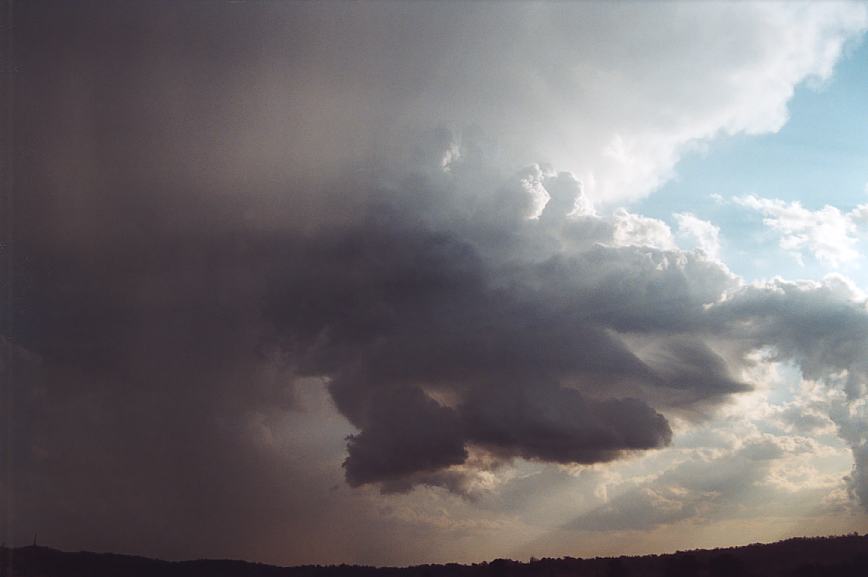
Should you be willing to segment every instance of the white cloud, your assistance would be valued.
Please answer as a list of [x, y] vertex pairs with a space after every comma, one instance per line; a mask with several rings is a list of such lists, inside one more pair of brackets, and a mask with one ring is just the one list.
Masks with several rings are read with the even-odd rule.
[[692, 214], [688, 213], [678, 213], [674, 215], [678, 226], [678, 234], [692, 240], [698, 248], [711, 258], [718, 259], [720, 251], [719, 227], [707, 221], [698, 218]]
[[[268, 81], [255, 87], [265, 106], [248, 110], [226, 146], [237, 146], [239, 160], [246, 164], [252, 150], [260, 151], [256, 161], [278, 171], [304, 166], [333, 171], [362, 158], [399, 163], [417, 152], [416, 131], [439, 125], [479, 133], [499, 144], [496, 154], [504, 166], [515, 167], [543, 161], [575, 174], [584, 183], [587, 196], [598, 205], [615, 206], [648, 194], [671, 177], [681, 154], [721, 135], [769, 133], [780, 129], [788, 119], [787, 104], [800, 82], [829, 78], [846, 42], [859, 36], [868, 26], [866, 5], [854, 3], [652, 3], [610, 4], [575, 2], [553, 3], [409, 3], [401, 5], [371, 2], [363, 5], [326, 3], [287, 8], [299, 30], [311, 29], [305, 51], [294, 51], [275, 64]], [[230, 162], [218, 168], [234, 175], [249, 172]], [[447, 168], [453, 165], [452, 154], [436, 159]], [[294, 135], [305, 134], [304, 145], [299, 147]]]
[[857, 249], [859, 226], [868, 217], [868, 206], [862, 205], [848, 213], [842, 212], [838, 208], [827, 205], [816, 211], [804, 208], [799, 201], [789, 202], [777, 199], [768, 199], [750, 195], [733, 199], [736, 203], [757, 211], [764, 215], [763, 223], [780, 236], [779, 244], [781, 248], [793, 254], [801, 264], [803, 255], [806, 251], [819, 260], [836, 267], [859, 258], [860, 254]]
[[855, 223], [862, 224], [868, 224], [868, 203], [858, 206], [849, 213], [850, 217]]
[[617, 209], [613, 215], [614, 231], [614, 245], [619, 246], [644, 246], [664, 250], [673, 250], [677, 248], [673, 238], [671, 230], [667, 224], [659, 220], [628, 212], [624, 209]]

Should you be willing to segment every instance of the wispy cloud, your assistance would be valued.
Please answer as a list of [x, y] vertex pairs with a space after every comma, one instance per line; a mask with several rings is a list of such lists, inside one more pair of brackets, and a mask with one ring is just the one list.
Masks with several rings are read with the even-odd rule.
[[861, 205], [849, 212], [843, 212], [835, 207], [827, 205], [818, 210], [807, 209], [798, 201], [789, 202], [777, 199], [770, 199], [749, 195], [732, 199], [738, 204], [757, 211], [764, 216], [763, 223], [779, 236], [779, 246], [793, 255], [802, 263], [802, 256], [806, 253], [834, 267], [857, 260], [862, 256], [857, 248], [860, 236], [860, 227], [865, 224], [868, 213], [868, 205]]

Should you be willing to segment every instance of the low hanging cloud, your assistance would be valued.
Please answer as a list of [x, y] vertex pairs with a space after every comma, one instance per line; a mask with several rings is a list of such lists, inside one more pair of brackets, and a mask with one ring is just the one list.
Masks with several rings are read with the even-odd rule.
[[[419, 198], [437, 198], [443, 205], [430, 212], [406, 204], [407, 195], [381, 191], [373, 209], [348, 229], [336, 231], [333, 239], [316, 238], [309, 247], [302, 241], [292, 261], [300, 273], [286, 273], [294, 281], [284, 289], [276, 279], [266, 315], [291, 350], [300, 374], [328, 375], [335, 405], [362, 431], [350, 439], [345, 466], [349, 483], [385, 482], [465, 463], [468, 445], [479, 446], [502, 458], [521, 457], [546, 461], [588, 463], [612, 460], [625, 452], [665, 446], [672, 437], [668, 422], [642, 397], [657, 388], [673, 388], [673, 394], [713, 397], [746, 388], [721, 371], [720, 390], [705, 388], [682, 374], [707, 361], [700, 355], [680, 366], [663, 362], [658, 367], [640, 360], [611, 329], [616, 316], [602, 313], [613, 306], [635, 306], [624, 301], [607, 304], [610, 280], [582, 272], [621, 276], [633, 265], [628, 260], [648, 258], [637, 249], [604, 246], [587, 240], [572, 251], [561, 251], [558, 230], [569, 227], [577, 238], [595, 230], [600, 239], [612, 238], [613, 226], [592, 216], [593, 226], [582, 226], [544, 209], [539, 219], [530, 219], [534, 201], [520, 176], [489, 192], [461, 189], [465, 181], [478, 182], [475, 166], [465, 165], [414, 184], [427, 190]], [[455, 217], [465, 201], [478, 205], [473, 216]], [[444, 190], [455, 186], [451, 208]], [[683, 359], [686, 353], [671, 347], [673, 358]], [[574, 181], [573, 202], [582, 193]], [[611, 395], [610, 384], [625, 394]], [[679, 278], [668, 279], [677, 288]], [[564, 176], [548, 177], [558, 183]]]

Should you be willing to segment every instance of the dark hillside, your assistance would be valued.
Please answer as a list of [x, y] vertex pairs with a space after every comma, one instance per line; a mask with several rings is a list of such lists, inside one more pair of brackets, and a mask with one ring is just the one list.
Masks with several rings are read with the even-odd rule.
[[632, 557], [581, 559], [568, 557], [556, 559], [547, 558], [526, 563], [502, 559], [471, 565], [424, 565], [402, 568], [380, 568], [348, 565], [281, 567], [232, 560], [201, 560], [172, 562], [125, 555], [82, 552], [65, 552], [45, 547], [1, 548], [3, 563], [0, 577], [492, 577], [561, 577], [731, 577], [868, 577], [868, 535], [854, 535], [837, 537], [792, 539], [771, 544], [757, 544], [734, 548], [680, 552], [673, 554]]

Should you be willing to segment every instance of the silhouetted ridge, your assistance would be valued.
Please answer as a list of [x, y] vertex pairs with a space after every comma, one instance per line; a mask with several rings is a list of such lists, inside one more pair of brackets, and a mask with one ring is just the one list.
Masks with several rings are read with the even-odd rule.
[[791, 539], [771, 544], [757, 544], [732, 548], [679, 552], [672, 554], [629, 557], [584, 559], [571, 557], [534, 559], [527, 563], [503, 559], [468, 565], [455, 564], [421, 565], [403, 568], [347, 565], [281, 567], [235, 560], [197, 560], [172, 562], [128, 555], [66, 552], [42, 546], [30, 546], [13, 549], [1, 548], [2, 562], [0, 577], [495, 577], [779, 577], [868, 577], [868, 535], [851, 534], [847, 536]]

